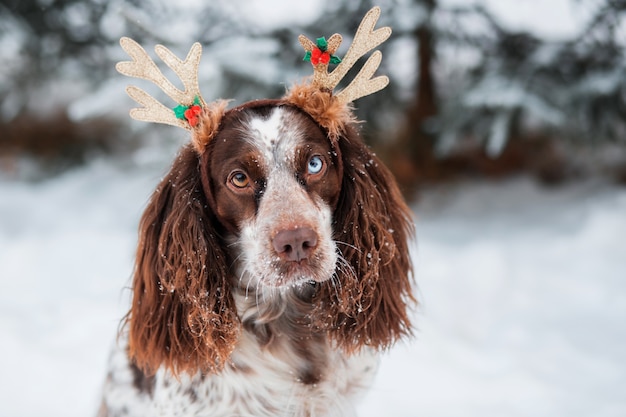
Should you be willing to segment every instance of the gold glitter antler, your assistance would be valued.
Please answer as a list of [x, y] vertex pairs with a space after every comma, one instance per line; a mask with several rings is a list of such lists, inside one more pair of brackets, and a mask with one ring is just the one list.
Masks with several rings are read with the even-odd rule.
[[167, 124], [180, 127], [189, 130], [195, 125], [189, 117], [183, 115], [184, 110], [194, 106], [207, 107], [201, 96], [198, 83], [198, 70], [202, 49], [200, 43], [194, 43], [184, 61], [175, 56], [172, 52], [162, 45], [157, 45], [154, 50], [159, 57], [182, 81], [185, 90], [178, 89], [169, 81], [142, 47], [132, 39], [123, 36], [120, 41], [121, 46], [134, 61], [118, 62], [116, 66], [117, 71], [124, 75], [151, 81], [178, 104], [177, 110], [179, 114], [172, 109], [167, 107], [138, 87], [130, 86], [126, 88], [127, 94], [143, 107], [130, 110], [130, 116], [137, 120]]
[[[366, 14], [358, 28], [351, 46], [343, 59], [333, 71], [328, 73], [328, 60], [320, 60], [316, 62], [312, 62], [314, 66], [314, 74], [312, 84], [318, 88], [332, 91], [361, 57], [387, 40], [391, 34], [391, 30], [388, 26], [373, 30], [381, 13], [380, 7], [374, 7]], [[335, 95], [337, 98], [345, 103], [349, 103], [357, 99], [376, 92], [386, 87], [389, 81], [388, 77], [384, 76], [372, 77], [380, 65], [382, 55], [380, 51], [375, 51], [369, 58], [357, 75], [347, 87]], [[341, 35], [335, 34], [328, 39], [326, 51], [321, 51], [332, 55], [339, 46], [342, 40]], [[313, 52], [316, 48], [316, 44], [301, 34], [298, 40], [306, 51]]]

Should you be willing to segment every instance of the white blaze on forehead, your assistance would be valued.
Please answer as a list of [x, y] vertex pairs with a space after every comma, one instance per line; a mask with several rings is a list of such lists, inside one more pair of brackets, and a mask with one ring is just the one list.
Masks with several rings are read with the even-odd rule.
[[292, 157], [296, 146], [300, 144], [303, 136], [301, 125], [298, 120], [298, 116], [282, 108], [278, 107], [273, 109], [269, 116], [265, 118], [258, 116], [251, 117], [247, 122], [249, 133], [248, 141], [260, 150], [267, 160], [268, 163], [276, 162], [281, 163], [286, 158]]
[[267, 149], [271, 149], [278, 139], [280, 132], [280, 128], [283, 122], [283, 113], [282, 109], [277, 108], [272, 111], [269, 117], [265, 119], [258, 117], [251, 118], [249, 122], [249, 127], [251, 132], [254, 137], [256, 144], [262, 145]]

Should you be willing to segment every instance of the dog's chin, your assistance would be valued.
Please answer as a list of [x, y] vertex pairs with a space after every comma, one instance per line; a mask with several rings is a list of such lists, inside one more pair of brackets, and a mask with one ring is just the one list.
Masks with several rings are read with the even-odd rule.
[[268, 274], [259, 279], [259, 284], [264, 287], [275, 289], [285, 289], [303, 287], [314, 286], [331, 278], [331, 274], [319, 271], [304, 265], [287, 265], [283, 268], [282, 268], [274, 274]]
[[258, 262], [257, 265], [263, 265], [259, 268], [247, 268], [248, 271], [255, 271], [256, 279], [253, 278], [257, 285], [269, 289], [286, 289], [304, 286], [306, 287], [330, 280], [335, 272], [337, 259], [332, 256], [314, 256], [310, 258], [299, 261], [290, 261], [282, 259], [274, 254], [270, 261]]
[[331, 279], [334, 273], [334, 267], [320, 265], [316, 264], [312, 265], [307, 262], [296, 263], [275, 261], [264, 263], [264, 268], [256, 268], [244, 265], [242, 270], [238, 274], [239, 277], [237, 286], [247, 292], [261, 292], [270, 297], [274, 294], [281, 294], [292, 290], [298, 293], [307, 293], [322, 283]]

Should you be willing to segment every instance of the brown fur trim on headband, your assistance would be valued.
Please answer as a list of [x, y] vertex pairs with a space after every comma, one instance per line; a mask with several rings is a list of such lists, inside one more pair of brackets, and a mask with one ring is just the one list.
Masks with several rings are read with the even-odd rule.
[[219, 130], [219, 126], [226, 111], [229, 101], [225, 100], [218, 100], [205, 107], [199, 117], [199, 124], [192, 132], [192, 141], [194, 148], [199, 155], [202, 155], [212, 138], [216, 135]]
[[293, 86], [287, 93], [284, 98], [285, 101], [298, 107], [307, 113], [321, 126], [326, 129], [330, 137], [335, 140], [339, 138], [345, 131], [346, 125], [357, 122], [349, 104], [343, 102], [337, 99], [330, 91], [322, 90], [309, 84], [299, 84]]

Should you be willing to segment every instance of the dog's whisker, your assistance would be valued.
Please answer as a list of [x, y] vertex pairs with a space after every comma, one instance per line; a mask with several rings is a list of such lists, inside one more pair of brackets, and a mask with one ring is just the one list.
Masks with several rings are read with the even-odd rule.
[[359, 253], [363, 253], [362, 252], [357, 246], [338, 240], [334, 240], [335, 243], [343, 245], [355, 250]]

